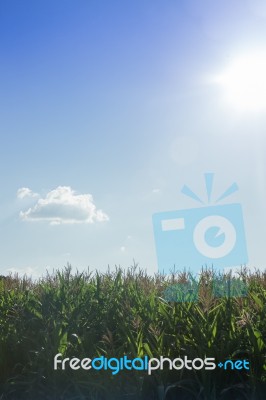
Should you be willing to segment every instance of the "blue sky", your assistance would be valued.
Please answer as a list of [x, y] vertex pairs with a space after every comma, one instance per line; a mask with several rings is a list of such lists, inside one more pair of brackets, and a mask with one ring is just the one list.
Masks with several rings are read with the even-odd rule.
[[116, 264], [127, 268], [134, 259], [151, 273], [158, 270], [152, 224], [152, 213], [196, 207], [196, 203], [179, 193], [185, 183], [200, 194], [204, 193], [204, 172], [215, 172], [215, 189], [218, 194], [236, 180], [240, 190], [227, 201], [240, 202], [243, 207], [249, 253], [250, 265], [265, 268], [266, 259], [263, 244], [266, 231], [266, 216], [264, 202], [266, 191], [265, 179], [266, 121], [264, 107], [253, 108], [244, 103], [242, 108], [227, 99], [228, 86], [218, 84], [219, 78], [241, 55], [250, 60], [265, 52], [266, 36], [266, 8], [262, 0], [227, 0], [222, 2], [187, 0], [178, 1], [138, 0], [133, 2], [121, 0], [32, 1], [2, 0], [0, 4], [0, 168], [0, 272], [26, 271], [38, 276], [48, 268], [62, 267], [68, 262], [78, 269], [89, 267], [103, 270]]

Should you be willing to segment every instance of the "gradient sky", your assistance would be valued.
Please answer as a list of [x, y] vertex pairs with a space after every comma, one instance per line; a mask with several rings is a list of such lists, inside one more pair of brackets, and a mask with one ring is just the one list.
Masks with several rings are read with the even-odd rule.
[[204, 172], [215, 172], [214, 192], [218, 195], [236, 180], [240, 190], [225, 202], [239, 202], [243, 205], [250, 265], [265, 269], [264, 239], [266, 232], [265, 198], [266, 110], [235, 109], [227, 99], [223, 88], [214, 81], [240, 55], [252, 57], [252, 51], [264, 52], [266, 44], [266, 7], [263, 0], [226, 0], [222, 2], [190, 0], [133, 0], [63, 0], [0, 0], [0, 184], [0, 274], [10, 271], [28, 272], [36, 277], [48, 268], [62, 268], [68, 261], [76, 268], [106, 269], [108, 265], [130, 266], [134, 259], [151, 273], [157, 271], [157, 265], [151, 215], [156, 212], [196, 207], [196, 203], [182, 195], [180, 191], [185, 183], [204, 197]]

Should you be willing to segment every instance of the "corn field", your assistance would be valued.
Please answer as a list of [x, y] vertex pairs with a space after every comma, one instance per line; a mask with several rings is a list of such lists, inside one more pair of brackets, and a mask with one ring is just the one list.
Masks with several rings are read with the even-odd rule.
[[[248, 292], [244, 295], [232, 296], [228, 295], [216, 296], [213, 290], [214, 276], [212, 271], [202, 270], [197, 286], [198, 291], [195, 300], [177, 301], [165, 297], [167, 288], [188, 284], [189, 278], [186, 272], [164, 277], [160, 275], [150, 276], [136, 265], [126, 271], [118, 268], [113, 272], [75, 272], [69, 264], [63, 271], [57, 270], [36, 281], [14, 275], [0, 278], [0, 400], [7, 400], [81, 400], [140, 399], [144, 400], [179, 399], [223, 400], [244, 399], [266, 399], [266, 272], [259, 271], [252, 273], [245, 269], [241, 270], [237, 279], [246, 285]], [[53, 359], [58, 352], [65, 357], [122, 357], [126, 354], [129, 358], [149, 356], [174, 358], [187, 356], [191, 359], [199, 357], [214, 357], [218, 360], [244, 358], [250, 361], [250, 370], [243, 373], [218, 369], [213, 371], [159, 370], [148, 376], [146, 371], [122, 371], [114, 376], [109, 371], [53, 370]], [[229, 274], [222, 278], [233, 282], [235, 278]]]

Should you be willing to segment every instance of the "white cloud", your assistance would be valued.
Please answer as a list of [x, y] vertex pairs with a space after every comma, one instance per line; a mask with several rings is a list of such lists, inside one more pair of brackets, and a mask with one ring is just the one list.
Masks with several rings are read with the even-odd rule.
[[31, 198], [38, 197], [38, 194], [33, 192], [31, 189], [25, 187], [21, 187], [23, 188], [18, 189], [17, 193], [17, 197], [20, 199], [23, 199], [27, 197], [33, 197]]
[[153, 193], [159, 193], [160, 191], [160, 189], [156, 188], [157, 189], [153, 189], [152, 192]]
[[125, 252], [126, 251], [126, 247], [125, 246], [121, 246], [120, 250], [122, 251], [120, 252]]
[[78, 194], [69, 187], [67, 186], [58, 186], [57, 188], [47, 193], [46, 197], [39, 199], [35, 205], [24, 212], [20, 212], [21, 219], [28, 221], [48, 221], [51, 225], [60, 224], [89, 223], [93, 223], [97, 221], [106, 221], [110, 218], [101, 210], [97, 210], [91, 194]]

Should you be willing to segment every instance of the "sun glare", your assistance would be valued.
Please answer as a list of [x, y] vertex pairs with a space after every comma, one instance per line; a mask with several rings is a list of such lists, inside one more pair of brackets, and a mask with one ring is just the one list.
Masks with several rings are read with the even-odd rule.
[[234, 60], [217, 79], [217, 81], [223, 88], [226, 100], [226, 102], [230, 104], [236, 109], [240, 111], [252, 111], [257, 112], [266, 110], [266, 54], [251, 54], [249, 55], [239, 57]]

